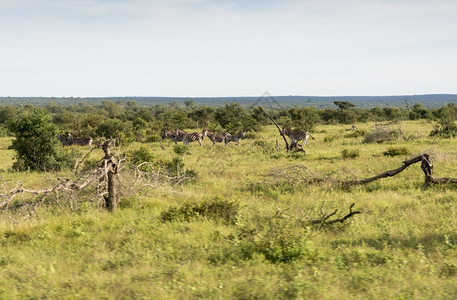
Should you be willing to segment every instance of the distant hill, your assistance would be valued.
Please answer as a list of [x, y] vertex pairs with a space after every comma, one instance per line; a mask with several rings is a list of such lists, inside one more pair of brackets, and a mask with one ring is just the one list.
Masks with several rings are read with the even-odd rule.
[[308, 106], [320, 108], [335, 108], [333, 101], [349, 101], [359, 108], [385, 107], [388, 106], [405, 107], [407, 102], [411, 107], [416, 103], [420, 103], [429, 108], [437, 108], [449, 103], [457, 103], [457, 94], [430, 94], [426, 95], [409, 95], [387, 96], [327, 96], [323, 97], [317, 96], [277, 96], [245, 97], [96, 97], [92, 98], [54, 97], [0, 97], [0, 105], [46, 105], [53, 102], [64, 105], [77, 105], [80, 103], [99, 104], [104, 100], [109, 100], [115, 102], [120, 101], [125, 102], [130, 101], [134, 101], [143, 106], [150, 105], [184, 105], [186, 101], [192, 101], [192, 103], [198, 106], [208, 105], [213, 106], [222, 106], [226, 103], [234, 102], [247, 107], [254, 105], [260, 105], [271, 108], [275, 108], [297, 106]]

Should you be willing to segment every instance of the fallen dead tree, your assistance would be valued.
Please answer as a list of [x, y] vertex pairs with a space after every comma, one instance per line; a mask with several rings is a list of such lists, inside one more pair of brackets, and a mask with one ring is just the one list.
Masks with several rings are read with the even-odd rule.
[[114, 143], [114, 141], [110, 139], [104, 142], [101, 146], [105, 154], [98, 168], [80, 176], [73, 180], [63, 177], [57, 179], [58, 183], [51, 187], [43, 189], [25, 189], [22, 181], [16, 181], [13, 189], [7, 187], [12, 185], [3, 180], [4, 193], [0, 195], [0, 210], [13, 220], [15, 219], [8, 213], [9, 206], [16, 201], [15, 208], [21, 212], [27, 218], [33, 215], [38, 215], [37, 208], [41, 206], [45, 201], [54, 201], [58, 206], [62, 206], [61, 201], [63, 194], [70, 205], [72, 210], [77, 199], [77, 192], [91, 186], [97, 191], [92, 201], [97, 198], [103, 199], [102, 206], [106, 208], [110, 211], [114, 210], [119, 202], [118, 192], [119, 186], [118, 172], [119, 162], [110, 150]]
[[339, 185], [345, 187], [364, 185], [384, 178], [396, 176], [412, 165], [417, 163], [421, 163], [421, 168], [425, 176], [424, 185], [426, 187], [432, 184], [448, 184], [457, 183], [457, 178], [438, 177], [433, 174], [434, 170], [430, 154], [424, 153], [413, 157], [404, 161], [401, 166], [395, 169], [389, 170], [374, 176], [356, 180], [342, 180], [329, 177], [315, 175], [311, 170], [304, 166], [294, 166], [283, 169], [274, 169], [269, 173], [264, 176], [269, 179], [267, 183], [272, 184], [279, 182], [286, 182], [293, 186], [320, 184], [328, 183], [334, 185]]
[[340, 181], [341, 184], [345, 186], [356, 185], [361, 185], [369, 183], [383, 178], [392, 177], [400, 173], [413, 164], [421, 162], [421, 168], [425, 176], [425, 180], [424, 185], [428, 186], [431, 184], [457, 183], [457, 178], [445, 178], [437, 177], [433, 175], [433, 165], [430, 159], [430, 155], [426, 153], [415, 156], [416, 157], [403, 161], [403, 165], [396, 169], [386, 171], [382, 173], [375, 176], [359, 180], [345, 181]]

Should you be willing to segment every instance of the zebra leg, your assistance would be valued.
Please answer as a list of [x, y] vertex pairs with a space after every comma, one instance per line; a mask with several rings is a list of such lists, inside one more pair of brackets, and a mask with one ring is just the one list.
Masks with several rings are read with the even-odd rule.
[[202, 140], [200, 139], [198, 139], [198, 141], [201, 147], [202, 146], [203, 146]]

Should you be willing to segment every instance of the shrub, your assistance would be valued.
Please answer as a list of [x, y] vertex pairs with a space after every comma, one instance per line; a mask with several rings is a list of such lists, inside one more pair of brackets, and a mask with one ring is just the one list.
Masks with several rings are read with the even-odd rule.
[[344, 149], [343, 148], [342, 153], [343, 158], [347, 159], [348, 158], [355, 158], [360, 156], [360, 150], [358, 149]]
[[324, 137], [324, 142], [327, 143], [331, 143], [338, 137], [335, 135], [328, 135]]
[[434, 129], [428, 134], [432, 137], [434, 137], [451, 138], [457, 136], [457, 126], [454, 121], [450, 120], [440, 120], [434, 127]]
[[180, 207], [171, 207], [161, 213], [160, 218], [163, 222], [180, 221], [189, 221], [200, 218], [211, 219], [211, 220], [220, 221], [229, 224], [234, 224], [237, 218], [239, 209], [239, 203], [235, 201], [230, 201], [216, 197], [216, 198], [198, 203], [188, 203], [184, 204]]
[[179, 144], [174, 146], [173, 151], [178, 155], [182, 155], [182, 156], [186, 154], [190, 154], [190, 148], [188, 146], [184, 145], [179, 145]]
[[362, 137], [366, 135], [366, 131], [364, 130], [357, 130], [353, 132], [348, 134], [344, 135], [345, 138], [355, 138]]
[[409, 149], [403, 146], [399, 146], [401, 147], [390, 147], [385, 151], [383, 153], [384, 156], [391, 156], [391, 157], [403, 155], [409, 155], [410, 153]]
[[374, 130], [374, 131], [370, 133], [365, 135], [365, 137], [363, 141], [365, 143], [381, 143], [387, 141], [397, 140], [405, 137], [403, 132], [400, 128], [396, 129], [379, 127]]
[[128, 156], [130, 157], [132, 163], [137, 164], [139, 164], [143, 162], [153, 162], [154, 157], [149, 151], [146, 147], [143, 146], [138, 149], [131, 152], [130, 152]]
[[132, 123], [129, 121], [123, 121], [116, 119], [106, 119], [103, 123], [99, 124], [96, 130], [96, 134], [100, 137], [109, 138], [114, 138], [122, 144], [127, 144], [135, 140], [133, 129], [134, 129]]
[[220, 262], [225, 263], [228, 259], [235, 260], [246, 260], [257, 259], [260, 257], [273, 263], [288, 263], [297, 260], [303, 260], [312, 263], [320, 260], [320, 254], [311, 243], [308, 229], [294, 221], [287, 218], [268, 217], [268, 220], [264, 220], [255, 226], [244, 226], [238, 227], [236, 233], [227, 237], [235, 247], [230, 247], [210, 256], [209, 260], [214, 263]]
[[16, 136], [12, 143], [12, 147], [16, 152], [16, 160], [13, 165], [13, 169], [20, 171], [32, 170], [37, 171], [48, 171], [52, 170], [56, 171], [72, 166], [73, 157], [69, 152], [62, 149], [57, 138], [57, 128], [51, 123], [51, 119], [45, 112], [38, 110], [34, 110], [18, 119], [11, 120], [8, 125], [9, 130]]

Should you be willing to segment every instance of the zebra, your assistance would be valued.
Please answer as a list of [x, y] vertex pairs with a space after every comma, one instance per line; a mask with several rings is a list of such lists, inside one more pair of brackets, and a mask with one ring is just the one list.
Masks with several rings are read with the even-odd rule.
[[214, 147], [217, 141], [219, 143], [224, 142], [226, 136], [230, 134], [226, 132], [225, 132], [217, 134], [207, 129], [206, 128], [203, 132], [203, 136], [207, 136], [212, 142]]
[[312, 137], [310, 138], [315, 139], [306, 131], [301, 131], [295, 132], [289, 129], [284, 127], [281, 132], [283, 134], [288, 136], [290, 140], [291, 143], [297, 143], [297, 145], [300, 140], [304, 140], [303, 141], [302, 145], [308, 145], [308, 137]]
[[73, 143], [72, 139], [72, 135], [68, 133], [67, 135], [61, 134], [58, 135], [57, 138], [61, 143], [62, 146], [71, 146]]
[[70, 133], [66, 134], [68, 135], [58, 135], [57, 139], [58, 138], [63, 146], [70, 146], [74, 145], [83, 146], [87, 146], [91, 147], [93, 140], [90, 136], [82, 137], [77, 137], [73, 135]]
[[174, 132], [169, 130], [165, 130], [162, 135], [162, 139], [164, 139], [167, 137], [169, 137], [177, 146], [177, 143], [182, 141], [182, 135], [180, 134], [175, 134], [178, 132], [183, 134], [187, 133], [179, 129], [176, 129]]
[[181, 139], [183, 143], [183, 144], [188, 145], [192, 142], [197, 141], [201, 145], [199, 146], [203, 146], [202, 140], [204, 137], [202, 133], [198, 132], [191, 133], [187, 133], [181, 130], [177, 129], [175, 132], [175, 135], [176, 137]]
[[91, 147], [93, 140], [90, 136], [81, 137], [77, 137], [70, 134], [68, 135], [71, 137], [72, 145], [84, 146], [88, 146]]
[[237, 142], [237, 146], [238, 145], [240, 144], [240, 140], [245, 137], [245, 131], [242, 131], [235, 135], [233, 135], [227, 134], [224, 139], [226, 147], [231, 141], [233, 142]]

